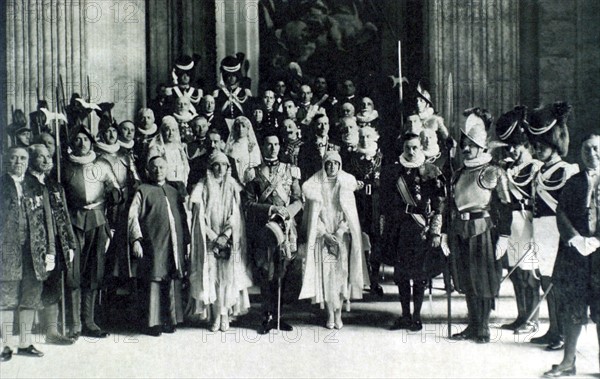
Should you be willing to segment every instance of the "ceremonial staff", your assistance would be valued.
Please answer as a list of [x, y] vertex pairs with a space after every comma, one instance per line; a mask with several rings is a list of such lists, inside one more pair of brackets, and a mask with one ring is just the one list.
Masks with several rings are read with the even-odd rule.
[[[445, 258], [444, 275], [446, 278], [445, 283], [447, 298], [447, 315], [448, 337], [451, 337], [452, 313], [451, 299], [452, 287], [452, 267], [455, 259], [449, 253]], [[446, 89], [446, 118], [450, 130], [452, 130], [451, 125], [453, 118], [453, 82], [452, 73], [449, 73]], [[452, 185], [451, 180], [454, 175], [454, 169], [453, 162], [455, 154], [455, 148], [453, 146], [447, 148], [448, 156], [448, 165], [450, 173], [450, 180], [447, 180], [447, 185], [448, 201], [453, 198], [452, 193]], [[446, 223], [450, 223], [450, 213], [447, 209]]]

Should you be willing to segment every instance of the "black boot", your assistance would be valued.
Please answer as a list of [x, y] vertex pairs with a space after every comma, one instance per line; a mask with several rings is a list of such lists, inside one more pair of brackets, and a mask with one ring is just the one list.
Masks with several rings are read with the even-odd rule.
[[424, 296], [427, 284], [427, 281], [423, 280], [414, 280], [412, 289], [413, 295], [413, 303], [414, 307], [413, 311], [412, 324], [409, 330], [414, 331], [419, 331], [423, 329], [421, 318], [421, 310], [424, 299]]
[[380, 268], [381, 264], [379, 262], [371, 261], [370, 260], [368, 269], [369, 269], [370, 282], [371, 282], [370, 288], [370, 292], [374, 295], [381, 298], [384, 294], [383, 289], [379, 282], [380, 280], [379, 273], [380, 275]]
[[60, 345], [70, 345], [74, 343], [73, 339], [63, 336], [58, 332], [58, 317], [59, 311], [58, 304], [51, 304], [53, 305], [46, 306], [41, 313], [43, 326], [43, 331], [46, 336], [46, 343]]
[[403, 279], [398, 281], [399, 298], [401, 305], [402, 312], [402, 316], [396, 320], [390, 328], [392, 330], [409, 329], [412, 324], [412, 319], [410, 309], [411, 292], [410, 279]]
[[525, 307], [526, 309], [526, 302], [523, 284], [518, 271], [521, 270], [517, 268], [513, 273], [510, 278], [513, 285], [518, 314], [516, 319], [512, 322], [501, 326], [502, 329], [515, 330], [521, 327], [524, 323], [527, 317]]
[[101, 329], [95, 322], [95, 303], [97, 294], [97, 290], [88, 290], [83, 293], [82, 299], [83, 309], [83, 323], [82, 334], [89, 337], [102, 338], [106, 338], [109, 334]]
[[489, 318], [491, 313], [492, 306], [494, 299], [481, 298], [477, 300], [479, 304], [478, 311], [478, 320], [479, 318], [478, 327], [477, 337], [473, 340], [478, 343], [486, 343], [490, 342]]
[[466, 300], [468, 312], [468, 317], [469, 321], [467, 326], [462, 332], [454, 334], [451, 337], [452, 340], [469, 340], [473, 339], [477, 336], [479, 305], [478, 303], [472, 295], [465, 295]]

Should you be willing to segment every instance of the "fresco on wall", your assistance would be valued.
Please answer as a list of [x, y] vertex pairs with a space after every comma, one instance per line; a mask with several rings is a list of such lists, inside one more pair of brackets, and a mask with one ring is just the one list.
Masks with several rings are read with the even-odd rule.
[[377, 70], [377, 63], [381, 56], [380, 33], [381, 28], [376, 19], [378, 9], [371, 0], [301, 0], [295, 1], [273, 0], [260, 0], [261, 12], [260, 18], [261, 54], [261, 78], [268, 79], [262, 82], [268, 85], [277, 79], [290, 74], [290, 63], [292, 68], [292, 75], [297, 76], [302, 75], [304, 79], [309, 79], [321, 74], [333, 83], [347, 78], [357, 79]]

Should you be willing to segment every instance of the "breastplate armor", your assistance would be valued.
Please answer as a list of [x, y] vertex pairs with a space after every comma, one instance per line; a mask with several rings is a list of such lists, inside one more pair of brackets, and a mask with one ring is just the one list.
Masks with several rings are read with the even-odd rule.
[[480, 176], [485, 167], [476, 167], [474, 168], [467, 168], [463, 169], [455, 185], [454, 192], [454, 200], [457, 207], [460, 212], [470, 212], [488, 210], [491, 199], [492, 191], [489, 189], [483, 188], [480, 184]]

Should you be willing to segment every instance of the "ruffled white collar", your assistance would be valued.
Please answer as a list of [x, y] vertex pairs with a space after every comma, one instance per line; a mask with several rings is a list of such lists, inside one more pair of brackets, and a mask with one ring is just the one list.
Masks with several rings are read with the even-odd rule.
[[154, 124], [148, 129], [143, 129], [138, 127], [137, 130], [140, 133], [147, 136], [155, 134], [158, 128], [156, 124]]
[[421, 120], [424, 120], [429, 118], [433, 116], [434, 114], [434, 109], [430, 107], [429, 107], [424, 110], [424, 111], [419, 113], [419, 116]]
[[379, 117], [378, 110], [374, 110], [369, 112], [364, 113], [362, 112], [356, 115], [356, 118], [358, 122], [363, 123], [367, 123], [371, 122]]
[[73, 163], [84, 165], [85, 164], [92, 163], [96, 158], [96, 153], [92, 150], [90, 153], [84, 156], [78, 157], [80, 156], [76, 156], [71, 153], [68, 154], [68, 159]]
[[119, 143], [117, 143], [110, 145], [100, 141], [97, 141], [96, 144], [97, 148], [101, 150], [103, 152], [111, 154], [115, 154], [120, 148], [121, 147]]
[[415, 160], [416, 161], [409, 161], [405, 158], [404, 154], [401, 155], [399, 159], [401, 165], [406, 168], [417, 168], [421, 166], [425, 161], [425, 156], [422, 152], [418, 152], [418, 154]]
[[128, 142], [124, 142], [120, 140], [119, 139], [118, 143], [120, 146], [126, 149], [132, 149], [134, 145], [134, 141], [132, 140]]

